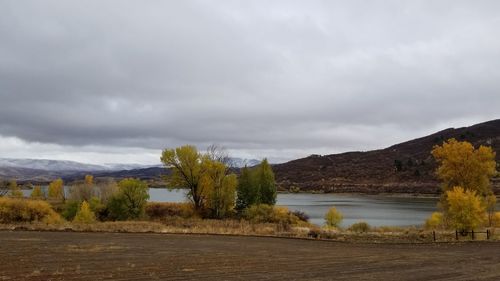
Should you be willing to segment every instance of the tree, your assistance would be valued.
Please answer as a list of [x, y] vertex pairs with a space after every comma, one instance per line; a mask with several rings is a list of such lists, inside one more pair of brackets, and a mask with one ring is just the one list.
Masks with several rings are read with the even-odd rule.
[[276, 201], [277, 192], [276, 188], [275, 177], [271, 167], [265, 158], [258, 166], [251, 169], [244, 167], [241, 172], [239, 179], [239, 182], [237, 190], [237, 209], [242, 210], [256, 204], [261, 204], [274, 205]]
[[35, 186], [33, 189], [31, 194], [30, 197], [34, 199], [40, 199], [44, 197], [44, 194], [40, 186]]
[[440, 180], [442, 180], [444, 192], [451, 190], [454, 186], [460, 186], [468, 190], [476, 191], [479, 195], [484, 196], [491, 193], [490, 180], [496, 173], [495, 153], [490, 147], [482, 146], [476, 149], [467, 141], [460, 142], [454, 139], [450, 139], [441, 146], [435, 146], [432, 151], [432, 154], [438, 163], [437, 175]]
[[484, 198], [484, 202], [485, 208], [487, 212], [488, 226], [493, 226], [495, 213], [496, 204], [497, 200], [495, 195], [493, 194], [489, 194]]
[[260, 203], [265, 204], [274, 205], [276, 202], [277, 191], [276, 188], [275, 177], [271, 167], [265, 158], [257, 168], [257, 173], [258, 189], [260, 193]]
[[91, 186], [93, 185], [93, 181], [94, 179], [92, 175], [86, 175], [84, 179], [85, 184]]
[[86, 223], [84, 224], [92, 223], [96, 221], [96, 218], [94, 213], [91, 209], [89, 203], [88, 205], [87, 201], [83, 201], [80, 206], [73, 220], [73, 222], [80, 223]]
[[237, 177], [233, 174], [228, 174], [228, 167], [223, 163], [206, 157], [203, 161], [202, 165], [204, 166], [203, 170], [205, 171], [200, 180], [200, 184], [204, 193], [204, 198], [206, 198], [206, 207], [210, 212], [211, 217], [218, 218], [222, 218], [227, 215], [230, 211], [234, 209], [235, 201], [235, 194], [237, 183]]
[[62, 179], [59, 178], [51, 182], [48, 187], [48, 198], [52, 199], [61, 200], [65, 201], [65, 195], [63, 187], [64, 184]]
[[480, 197], [476, 193], [476, 191], [466, 190], [460, 186], [456, 186], [451, 190], [446, 192], [447, 196], [448, 210], [447, 215], [450, 223], [455, 229], [464, 230], [472, 230], [482, 224], [485, 216], [485, 210]]
[[324, 217], [326, 225], [329, 227], [338, 227], [342, 221], [343, 220], [343, 216], [341, 212], [338, 211], [335, 207], [331, 207], [327, 212]]
[[15, 180], [11, 180], [9, 184], [10, 194], [11, 197], [23, 197], [23, 193]]
[[147, 183], [137, 179], [122, 179], [118, 184], [119, 189], [118, 193], [111, 198], [108, 203], [109, 214], [112, 219], [120, 220], [133, 219], [139, 218], [143, 215], [147, 201], [149, 198]]
[[238, 179], [237, 194], [236, 209], [240, 211], [245, 209], [252, 205], [257, 204], [260, 200], [258, 197], [260, 192], [257, 188], [254, 178], [252, 177], [250, 169], [246, 165], [241, 171], [240, 175]]
[[171, 169], [172, 171], [171, 175], [166, 178], [167, 183], [170, 188], [175, 188], [184, 187], [189, 189], [188, 196], [192, 202], [196, 211], [201, 211], [204, 205], [206, 199], [202, 189], [203, 187], [199, 185], [200, 180], [204, 173], [202, 165], [202, 155], [197, 150], [195, 146], [186, 145], [173, 149], [165, 149], [162, 153], [161, 160], [165, 167]]

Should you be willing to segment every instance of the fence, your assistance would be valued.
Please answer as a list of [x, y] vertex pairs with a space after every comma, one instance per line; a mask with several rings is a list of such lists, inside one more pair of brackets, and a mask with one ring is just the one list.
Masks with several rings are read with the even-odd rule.
[[[455, 240], [459, 240], [459, 234], [462, 236], [469, 236], [470, 233], [471, 240], [474, 240], [476, 234], [486, 234], [486, 239], [489, 240], [491, 236], [492, 233], [491, 232], [488, 228], [486, 231], [473, 231], [475, 230], [468, 231], [464, 230], [460, 231], [456, 230], [455, 233]], [[433, 240], [436, 241], [437, 241], [436, 234], [435, 230], [434, 232], [433, 230]]]

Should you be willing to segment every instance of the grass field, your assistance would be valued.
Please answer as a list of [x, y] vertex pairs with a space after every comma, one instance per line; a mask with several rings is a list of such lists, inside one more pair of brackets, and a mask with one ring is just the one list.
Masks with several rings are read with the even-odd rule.
[[500, 242], [414, 244], [369, 244], [274, 238], [203, 235], [177, 235], [171, 234], [48, 232], [22, 231], [0, 231], [0, 280], [227, 280], [476, 280], [500, 280]]

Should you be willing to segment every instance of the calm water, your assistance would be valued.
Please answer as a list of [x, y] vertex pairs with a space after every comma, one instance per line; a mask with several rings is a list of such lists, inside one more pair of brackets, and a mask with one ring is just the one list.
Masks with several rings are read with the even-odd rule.
[[[437, 198], [403, 198], [375, 195], [318, 194], [300, 194], [278, 194], [277, 201], [277, 205], [287, 206], [290, 210], [299, 210], [304, 212], [309, 216], [312, 223], [320, 225], [324, 223], [324, 215], [329, 208], [334, 206], [344, 214], [343, 226], [348, 226], [358, 221], [362, 220], [367, 222], [373, 226], [403, 226], [423, 224], [425, 220], [432, 212], [436, 210]], [[150, 201], [167, 202], [182, 202], [186, 200], [185, 190], [150, 189]]]

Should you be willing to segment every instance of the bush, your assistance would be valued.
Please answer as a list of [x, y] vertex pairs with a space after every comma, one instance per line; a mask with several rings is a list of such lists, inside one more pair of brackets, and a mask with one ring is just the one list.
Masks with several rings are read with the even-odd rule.
[[297, 211], [293, 211], [292, 214], [298, 218], [300, 220], [306, 222], [308, 222], [310, 218], [305, 212], [300, 211], [296, 210]]
[[299, 220], [299, 218], [291, 213], [286, 207], [274, 207], [270, 205], [264, 204], [260, 204], [256, 205], [253, 205], [244, 211], [244, 218], [254, 223], [269, 223], [292, 224], [296, 224]]
[[63, 208], [61, 214], [65, 219], [69, 221], [73, 220], [77, 213], [80, 205], [80, 202], [71, 200], [73, 201], [68, 201], [65, 203]]
[[0, 200], [0, 223], [30, 222], [39, 221], [50, 223], [55, 223], [63, 221], [58, 214], [53, 210], [49, 203], [43, 201], [37, 200], [33, 200], [17, 198], [8, 198], [2, 197]]
[[338, 211], [335, 207], [331, 207], [327, 212], [325, 215], [324, 220], [325, 218], [325, 224], [329, 227], [338, 227], [342, 221], [343, 220], [343, 216], [341, 212]]
[[367, 222], [361, 221], [356, 223], [355, 223], [349, 227], [349, 230], [356, 233], [364, 233], [369, 232], [371, 227], [370, 226]]
[[88, 224], [96, 221], [96, 218], [94, 212], [90, 209], [90, 205], [85, 201], [83, 201], [80, 206], [80, 207], [73, 220], [73, 222], [80, 223]]
[[146, 183], [137, 179], [124, 179], [118, 183], [119, 189], [118, 193], [111, 197], [107, 204], [107, 208], [109, 212], [109, 218], [115, 220], [137, 219], [144, 215], [145, 207], [149, 196]]
[[439, 227], [443, 226], [443, 214], [440, 212], [433, 212], [430, 217], [426, 220], [425, 225], [426, 228], [429, 229], [435, 229]]
[[163, 218], [168, 217], [174, 217], [189, 218], [194, 216], [195, 212], [192, 206], [192, 204], [188, 203], [183, 203], [161, 202], [148, 202], [146, 205], [145, 212], [148, 217], [154, 220]]

